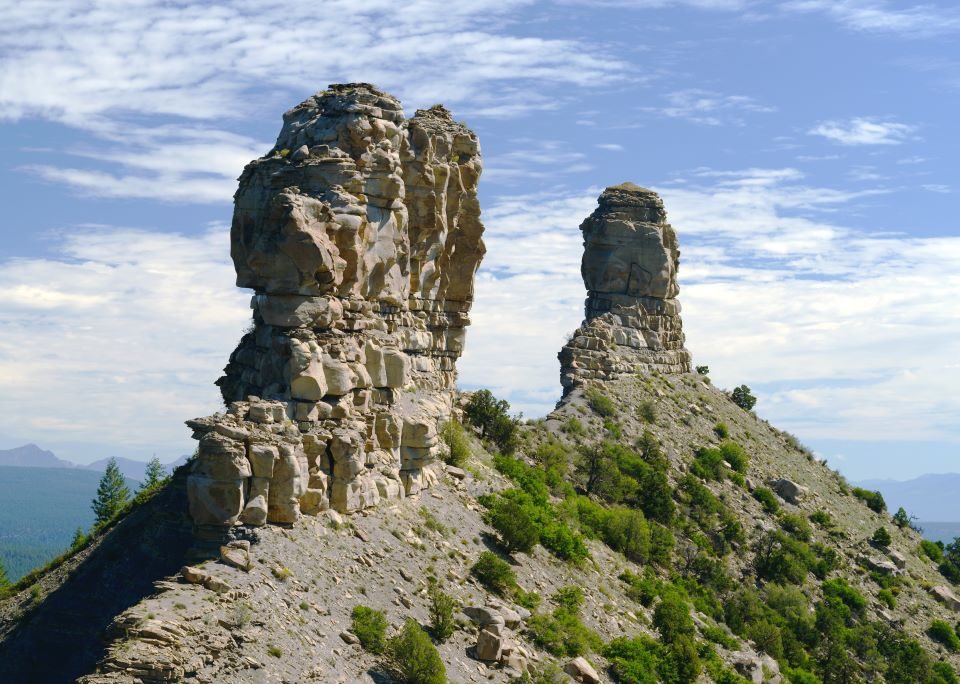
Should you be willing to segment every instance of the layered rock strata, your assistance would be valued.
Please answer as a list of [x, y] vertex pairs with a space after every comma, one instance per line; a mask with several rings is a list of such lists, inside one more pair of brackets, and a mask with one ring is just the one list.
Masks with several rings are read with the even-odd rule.
[[565, 393], [584, 380], [611, 380], [618, 375], [657, 370], [667, 373], [690, 372], [691, 356], [684, 346], [677, 279], [679, 252], [676, 233], [668, 222], [662, 201], [656, 193], [630, 183], [608, 187], [599, 197], [597, 209], [579, 226], [585, 240], [581, 269], [587, 292], [584, 321], [560, 352], [561, 380]]
[[231, 233], [231, 251], [239, 286], [252, 289], [253, 328], [242, 337], [218, 383], [228, 412], [188, 422], [200, 444], [189, 482], [191, 513], [198, 527], [295, 522], [302, 513], [314, 514], [328, 507], [347, 513], [419, 492], [433, 478], [431, 467], [444, 449], [437, 431], [451, 413], [457, 358], [462, 354], [476, 271], [484, 252], [477, 188], [482, 166], [477, 136], [438, 105], [405, 120], [399, 101], [367, 84], [332, 85], [286, 113], [274, 150], [249, 164], [240, 176]]

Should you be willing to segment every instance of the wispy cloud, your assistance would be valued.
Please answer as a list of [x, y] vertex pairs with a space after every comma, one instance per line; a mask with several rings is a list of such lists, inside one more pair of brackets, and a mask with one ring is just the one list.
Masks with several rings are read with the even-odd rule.
[[[808, 438], [872, 439], [909, 438], [960, 440], [954, 417], [960, 408], [954, 388], [960, 377], [955, 364], [960, 327], [952, 312], [960, 291], [960, 238], [919, 238], [865, 233], [838, 222], [835, 207], [850, 208], [888, 191], [880, 187], [851, 191], [805, 184], [804, 175], [795, 169], [751, 169], [740, 171], [696, 170], [683, 185], [658, 188], [682, 242], [681, 297], [689, 346], [698, 362], [709, 364], [721, 387], [748, 383], [760, 393], [762, 414]], [[568, 196], [512, 198], [485, 213], [491, 249], [478, 280], [475, 313], [460, 377], [466, 386], [492, 386], [529, 415], [543, 414], [559, 397], [558, 367], [552, 353], [581, 321], [584, 293], [578, 272], [583, 245], [577, 226], [594, 208], [599, 187]], [[750, 316], [732, 313], [748, 305]]]
[[[19, 258], [0, 261], [0, 318], [5, 322], [0, 347], [0, 433], [10, 440], [34, 440], [42, 433], [47, 443], [109, 444], [124, 455], [145, 458], [155, 452], [167, 461], [189, 451], [190, 441], [181, 422], [187, 417], [209, 413], [219, 405], [218, 393], [212, 383], [249, 319], [249, 296], [233, 288], [234, 274], [229, 259], [229, 229], [221, 224], [196, 237], [113, 227], [78, 227], [58, 237], [59, 252], [44, 258]], [[50, 404], [51, 393], [74, 399]]]
[[672, 118], [679, 118], [703, 125], [718, 126], [726, 123], [742, 125], [746, 122], [742, 116], [746, 113], [768, 113], [777, 111], [775, 107], [764, 105], [750, 97], [738, 95], [726, 95], [706, 90], [696, 89], [685, 89], [666, 94], [667, 103], [663, 106], [645, 108], [646, 111]]
[[916, 126], [874, 118], [858, 117], [845, 121], [825, 121], [808, 130], [808, 134], [822, 137], [845, 146], [884, 145], [898, 145], [911, 138], [917, 130]]
[[788, 11], [822, 13], [850, 30], [867, 33], [891, 34], [913, 38], [922, 38], [953, 33], [960, 31], [960, 13], [955, 6], [941, 6], [926, 4], [892, 6], [890, 2], [875, 0], [798, 0], [784, 3], [783, 8]]
[[608, 85], [627, 78], [627, 64], [595, 44], [532, 35], [510, 17], [531, 0], [486, 0], [453, 4], [439, 0], [414, 0], [400, 6], [387, 0], [359, 3], [343, 0], [303, 4], [291, 22], [289, 9], [274, 0], [250, 0], [238, 5], [187, 0], [172, 4], [162, 0], [98, 3], [92, 6], [78, 0], [38, 0], [6, 9], [0, 32], [0, 120], [39, 118], [72, 126], [109, 145], [75, 164], [34, 164], [30, 170], [53, 182], [64, 183], [84, 193], [113, 197], [163, 197], [182, 202], [209, 202], [229, 197], [226, 179], [235, 178], [244, 163], [265, 149], [263, 142], [225, 132], [245, 120], [275, 111], [335, 81], [372, 81], [401, 97], [408, 107], [426, 106], [443, 100], [462, 116], [504, 118], [557, 108], [559, 102], [550, 91], [558, 85], [586, 88]]

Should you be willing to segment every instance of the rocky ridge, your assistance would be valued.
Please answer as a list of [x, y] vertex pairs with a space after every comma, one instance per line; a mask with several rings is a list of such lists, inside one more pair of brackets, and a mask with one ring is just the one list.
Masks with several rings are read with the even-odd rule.
[[415, 494], [434, 480], [432, 466], [443, 453], [437, 427], [451, 415], [457, 358], [461, 355], [473, 297], [473, 278], [484, 252], [476, 191], [482, 168], [478, 138], [439, 104], [405, 119], [398, 100], [368, 84], [332, 85], [286, 113], [274, 149], [245, 167], [236, 196], [230, 244], [239, 287], [253, 288], [253, 326], [232, 354], [219, 384], [228, 412], [187, 422], [200, 442], [189, 483], [190, 509], [200, 537], [217, 537], [232, 524], [295, 523], [302, 513], [314, 515], [330, 507], [345, 514]]
[[581, 271], [588, 292], [585, 307], [585, 319], [560, 352], [561, 382], [566, 392], [579, 382], [596, 379], [608, 380], [621, 375], [655, 370], [668, 373], [682, 373], [691, 371], [691, 355], [684, 347], [677, 279], [680, 252], [675, 231], [667, 221], [663, 203], [656, 193], [631, 183], [606, 188], [599, 197], [597, 209], [579, 226], [585, 240]]

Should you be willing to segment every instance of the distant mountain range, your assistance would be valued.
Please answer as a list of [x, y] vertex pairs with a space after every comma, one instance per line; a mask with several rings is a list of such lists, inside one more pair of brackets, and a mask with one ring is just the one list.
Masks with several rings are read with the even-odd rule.
[[[110, 458], [105, 458], [89, 464], [78, 464], [58, 458], [54, 453], [31, 443], [11, 449], [0, 450], [0, 466], [40, 468], [58, 468], [77, 469], [103, 472]], [[139, 482], [145, 478], [146, 462], [120, 457], [116, 457], [117, 464], [124, 477]], [[168, 471], [186, 462], [189, 456], [182, 456], [170, 464], [165, 464]]]
[[867, 480], [855, 484], [868, 489], [880, 491], [884, 498], [891, 513], [902, 507], [911, 515], [922, 521], [935, 521], [960, 523], [960, 473], [949, 473], [945, 474], [929, 474], [907, 481], [881, 480]]

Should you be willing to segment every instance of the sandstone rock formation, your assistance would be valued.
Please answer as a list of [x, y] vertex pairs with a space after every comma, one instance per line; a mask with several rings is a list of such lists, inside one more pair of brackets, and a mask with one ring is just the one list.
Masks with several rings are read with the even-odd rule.
[[588, 294], [585, 306], [585, 320], [560, 352], [561, 382], [566, 393], [583, 380], [609, 380], [618, 375], [657, 370], [667, 373], [690, 372], [691, 356], [684, 346], [677, 280], [679, 252], [676, 234], [668, 222], [662, 202], [656, 193], [630, 183], [607, 188], [600, 196], [598, 207], [580, 226], [585, 240], [581, 271]]
[[189, 482], [190, 508], [196, 526], [217, 528], [234, 524], [288, 523], [329, 508], [348, 513], [417, 492], [433, 478], [430, 466], [442, 454], [438, 428], [451, 414], [456, 360], [462, 353], [476, 270], [484, 253], [476, 190], [482, 167], [477, 136], [438, 105], [405, 120], [399, 101], [367, 84], [332, 85], [286, 113], [274, 150], [247, 165], [240, 178], [231, 233], [231, 251], [240, 287], [252, 288], [253, 327], [241, 340], [219, 382], [228, 413], [187, 421], [200, 445]]

